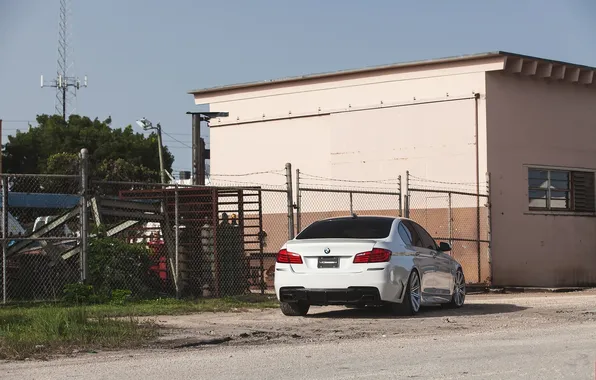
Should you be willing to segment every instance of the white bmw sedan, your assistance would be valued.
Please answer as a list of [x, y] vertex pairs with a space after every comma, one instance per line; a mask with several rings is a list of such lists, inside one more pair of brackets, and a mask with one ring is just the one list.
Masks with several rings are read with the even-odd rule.
[[303, 316], [307, 314], [311, 306], [342, 305], [359, 307], [387, 305], [394, 314], [414, 316], [424, 304], [438, 304], [457, 308], [463, 306], [465, 298], [465, 279], [461, 265], [447, 253], [451, 248], [448, 243], [437, 244], [425, 229], [410, 219], [403, 218], [368, 216], [352, 216], [320, 220], [310, 225], [282, 247], [277, 256], [274, 280], [276, 295], [281, 305], [281, 311], [288, 316]]

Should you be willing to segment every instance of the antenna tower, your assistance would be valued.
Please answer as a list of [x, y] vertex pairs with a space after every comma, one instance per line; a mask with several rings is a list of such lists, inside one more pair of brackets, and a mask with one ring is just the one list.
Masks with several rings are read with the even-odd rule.
[[60, 0], [60, 15], [57, 72], [56, 78], [48, 82], [44, 82], [43, 74], [41, 77], [41, 87], [52, 87], [56, 88], [56, 101], [55, 99], [56, 114], [61, 114], [65, 121], [71, 112], [67, 114], [67, 108], [73, 107], [73, 102], [76, 107], [76, 101], [77, 91], [82, 87], [87, 87], [87, 76], [84, 77], [83, 83], [75, 76], [71, 76], [71, 72], [73, 64], [70, 58], [72, 51], [72, 47], [70, 41], [70, 17], [71, 13], [70, 4], [70, 0]]

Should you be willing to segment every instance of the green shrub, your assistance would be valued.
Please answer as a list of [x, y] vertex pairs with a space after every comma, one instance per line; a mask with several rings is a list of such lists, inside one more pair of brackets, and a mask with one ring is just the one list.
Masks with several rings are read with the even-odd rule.
[[64, 295], [63, 300], [68, 304], [76, 305], [94, 303], [97, 301], [97, 297], [94, 293], [93, 286], [80, 283], [66, 284], [63, 290]]
[[[99, 237], [90, 241], [88, 255], [88, 272], [89, 284], [93, 286], [97, 294], [111, 298], [114, 294], [122, 300], [132, 295], [136, 298], [150, 296], [155, 293], [159, 285], [159, 279], [156, 273], [150, 270], [153, 263], [150, 257], [150, 250], [144, 244], [131, 244], [119, 239], [110, 237]], [[122, 288], [131, 292], [125, 296], [122, 292]]]
[[122, 305], [126, 303], [127, 300], [131, 298], [132, 292], [129, 290], [117, 289], [112, 291], [111, 298], [111, 302], [114, 304]]

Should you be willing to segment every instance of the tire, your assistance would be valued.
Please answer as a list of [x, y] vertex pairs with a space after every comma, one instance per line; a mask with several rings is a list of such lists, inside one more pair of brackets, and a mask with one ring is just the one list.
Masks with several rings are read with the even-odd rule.
[[391, 303], [391, 310], [394, 315], [414, 316], [419, 312], [421, 303], [421, 284], [420, 277], [417, 271], [413, 270], [409, 277], [404, 297], [401, 303]]
[[458, 268], [455, 277], [453, 294], [449, 303], [443, 305], [444, 307], [449, 308], [460, 308], [465, 304], [466, 286], [465, 277], [461, 268]]
[[282, 312], [285, 316], [306, 316], [309, 310], [310, 305], [302, 302], [280, 302], [280, 308]]

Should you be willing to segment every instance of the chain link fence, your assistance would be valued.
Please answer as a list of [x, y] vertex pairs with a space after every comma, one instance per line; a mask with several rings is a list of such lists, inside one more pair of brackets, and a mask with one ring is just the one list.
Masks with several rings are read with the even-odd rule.
[[477, 193], [471, 189], [477, 189], [476, 184], [460, 183], [450, 183], [427, 180], [408, 175], [408, 187], [405, 205], [405, 215], [418, 223], [426, 229], [435, 240], [451, 243], [452, 248], [451, 255], [462, 265], [467, 282], [471, 284], [490, 284], [489, 219], [487, 183], [481, 184], [481, 189], [487, 193]]
[[81, 245], [81, 238], [80, 218], [81, 214], [81, 182], [79, 176], [39, 175], [0, 175], [2, 192], [2, 302], [17, 301], [55, 299], [61, 297], [65, 285], [81, 280], [81, 265], [80, 256], [68, 254]]
[[402, 216], [401, 177], [393, 179], [377, 181], [356, 181], [328, 178], [311, 175], [297, 171], [296, 179], [297, 187], [296, 218], [296, 231], [299, 232], [314, 222], [321, 219], [355, 214], [359, 215]]
[[2, 302], [61, 299], [68, 284], [84, 283], [92, 286], [95, 292], [109, 299], [115, 292], [127, 292], [134, 297], [222, 297], [253, 293], [269, 293], [273, 291], [276, 255], [281, 246], [308, 225], [320, 219], [351, 214], [401, 216], [409, 216], [428, 229], [435, 239], [450, 242], [453, 247], [452, 253], [462, 264], [469, 282], [479, 283], [489, 280], [488, 223], [487, 195], [477, 195], [464, 189], [440, 188], [434, 182], [424, 182], [412, 176], [408, 176], [408, 192], [402, 208], [401, 177], [377, 181], [344, 180], [314, 176], [296, 171], [294, 179], [289, 163], [285, 169], [243, 174], [213, 176], [208, 186], [196, 186], [179, 183], [168, 184], [96, 181], [81, 175], [67, 176], [45, 175], [0, 175], [2, 192]]
[[238, 174], [210, 174], [210, 185], [223, 187], [238, 186], [255, 186], [260, 189], [261, 199], [260, 234], [261, 252], [252, 252], [248, 259], [249, 275], [252, 292], [272, 293], [274, 285], [275, 264], [278, 250], [291, 236], [294, 224], [292, 196], [291, 164], [287, 164], [285, 169]]
[[[136, 252], [143, 250], [148, 260], [138, 263], [94, 249], [93, 239], [90, 244], [90, 256], [105, 255], [112, 269], [119, 268], [118, 273], [101, 276], [95, 286], [112, 290], [119, 288], [128, 289], [137, 294], [155, 295], [160, 294], [181, 297], [217, 297], [239, 295], [251, 292], [264, 292], [267, 288], [265, 273], [267, 264], [263, 249], [266, 245], [266, 234], [263, 228], [263, 194], [270, 194], [257, 187], [227, 187], [104, 182], [93, 182], [95, 195], [91, 201], [94, 218], [92, 225], [108, 238], [125, 242], [127, 247], [137, 247], [129, 253], [135, 258]], [[90, 267], [90, 283], [95, 281], [94, 270]], [[90, 258], [90, 266], [95, 261]]]

